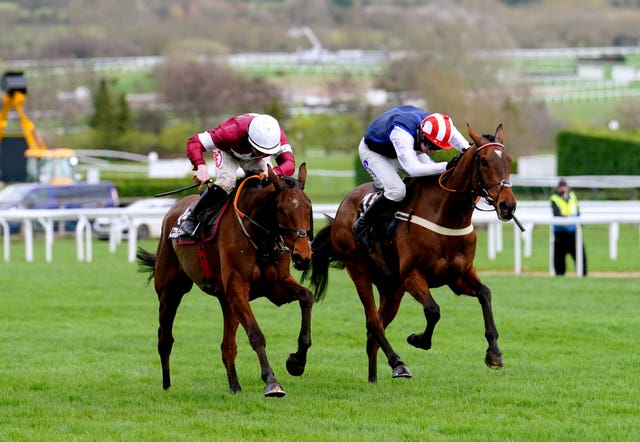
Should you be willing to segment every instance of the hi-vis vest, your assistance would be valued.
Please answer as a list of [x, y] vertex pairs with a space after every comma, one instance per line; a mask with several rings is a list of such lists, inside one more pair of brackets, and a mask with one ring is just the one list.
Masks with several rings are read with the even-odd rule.
[[[565, 200], [562, 196], [557, 194], [553, 194], [550, 199], [558, 208], [560, 212], [561, 216], [567, 217], [572, 216], [578, 216], [579, 213], [577, 197], [573, 191], [570, 191], [568, 200]], [[554, 231], [575, 231], [575, 226], [554, 226]]]
[[574, 192], [570, 190], [568, 200], [566, 200], [561, 196], [557, 194], [551, 195], [550, 200], [554, 202], [559, 209], [562, 216], [574, 216], [578, 215], [578, 205], [577, 198]]

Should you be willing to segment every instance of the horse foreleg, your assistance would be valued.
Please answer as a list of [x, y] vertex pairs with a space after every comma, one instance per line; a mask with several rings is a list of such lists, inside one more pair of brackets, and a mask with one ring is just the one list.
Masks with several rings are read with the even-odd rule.
[[221, 351], [222, 361], [227, 372], [229, 387], [232, 393], [240, 393], [242, 390], [239, 382], [235, 365], [235, 360], [237, 353], [237, 348], [236, 335], [239, 322], [237, 318], [226, 303], [221, 300], [224, 327], [223, 330], [223, 338], [221, 344]]
[[311, 345], [311, 321], [312, 309], [314, 301], [311, 291], [299, 284], [293, 277], [289, 277], [274, 288], [274, 292], [280, 296], [289, 296], [293, 300], [298, 299], [301, 313], [301, 320], [300, 331], [298, 337], [298, 346], [296, 352], [290, 354], [286, 362], [286, 368], [290, 375], [295, 376], [301, 376], [304, 372], [306, 366], [307, 352]]
[[422, 305], [426, 321], [426, 326], [424, 332], [420, 333], [414, 333], [408, 336], [407, 341], [412, 346], [426, 350], [430, 349], [432, 345], [432, 338], [435, 327], [440, 318], [440, 310], [438, 305], [435, 301], [432, 296], [425, 279], [418, 271], [414, 270], [408, 275], [405, 281], [405, 289]]
[[482, 284], [477, 292], [477, 296], [482, 309], [485, 328], [485, 337], [488, 343], [488, 346], [485, 357], [485, 362], [488, 367], [495, 370], [503, 368], [503, 359], [497, 342], [498, 338], [498, 332], [496, 328], [492, 311], [491, 298], [491, 291], [486, 285]]
[[257, 354], [261, 368], [261, 378], [265, 382], [264, 395], [267, 397], [281, 397], [286, 394], [277, 380], [267, 358], [266, 351], [266, 340], [259, 326], [251, 309], [248, 296], [249, 292], [249, 288], [248, 284], [242, 283], [230, 286], [227, 290], [226, 296], [231, 306], [232, 313], [236, 315], [245, 330], [252, 348]]

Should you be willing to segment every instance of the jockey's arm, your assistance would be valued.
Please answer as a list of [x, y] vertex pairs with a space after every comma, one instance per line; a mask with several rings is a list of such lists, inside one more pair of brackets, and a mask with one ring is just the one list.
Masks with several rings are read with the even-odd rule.
[[287, 144], [283, 146], [283, 151], [274, 159], [278, 165], [273, 169], [275, 174], [279, 176], [292, 176], [295, 171], [295, 159], [291, 150], [291, 146]]
[[414, 145], [415, 141], [413, 135], [409, 134], [405, 129], [396, 126], [390, 133], [390, 140], [394, 146], [400, 166], [411, 176], [420, 176], [437, 175], [445, 171], [447, 162], [433, 162], [432, 160], [428, 162], [422, 162], [426, 159], [418, 157], [418, 153], [414, 149]]
[[468, 148], [470, 144], [454, 125], [452, 125], [451, 135], [449, 141], [452, 146], [457, 150], [461, 152]]
[[186, 149], [186, 155], [190, 162], [192, 163], [194, 172], [201, 165], [206, 165], [203, 155], [203, 152], [207, 150], [213, 150], [215, 146], [209, 132], [202, 132], [204, 133], [197, 134], [188, 139]]

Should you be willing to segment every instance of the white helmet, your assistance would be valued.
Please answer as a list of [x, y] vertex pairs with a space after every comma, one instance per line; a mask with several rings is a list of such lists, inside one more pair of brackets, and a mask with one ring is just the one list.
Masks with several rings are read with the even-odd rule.
[[248, 140], [253, 147], [260, 152], [267, 154], [274, 154], [280, 147], [280, 142], [281, 132], [280, 127], [276, 119], [270, 115], [262, 114], [263, 115], [258, 115], [249, 123], [248, 130]]

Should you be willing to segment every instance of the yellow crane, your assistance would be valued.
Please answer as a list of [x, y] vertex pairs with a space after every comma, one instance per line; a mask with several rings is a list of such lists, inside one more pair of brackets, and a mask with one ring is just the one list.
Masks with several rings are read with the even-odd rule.
[[[26, 181], [35, 181], [55, 183], [65, 183], [74, 182], [78, 160], [74, 150], [65, 148], [48, 149], [44, 141], [37, 131], [35, 125], [28, 117], [23, 107], [27, 94], [27, 82], [23, 72], [4, 72], [0, 80], [0, 85], [3, 92], [2, 103], [0, 110], [0, 149], [4, 150], [3, 139], [6, 138], [4, 132], [8, 124], [8, 117], [10, 110], [14, 107], [20, 119], [20, 125], [22, 129], [22, 136], [13, 135], [12, 138], [26, 144], [26, 149], [23, 148], [25, 160], [11, 163], [19, 167], [24, 166], [24, 171], [20, 170], [3, 173], [14, 177], [24, 176]], [[10, 155], [2, 155], [6, 160]], [[14, 153], [19, 150], [14, 148]]]

